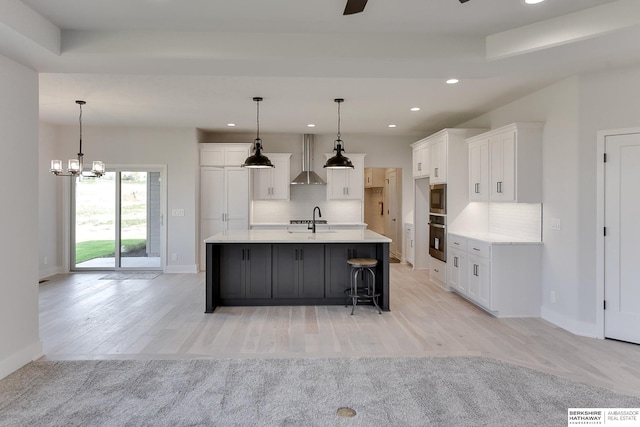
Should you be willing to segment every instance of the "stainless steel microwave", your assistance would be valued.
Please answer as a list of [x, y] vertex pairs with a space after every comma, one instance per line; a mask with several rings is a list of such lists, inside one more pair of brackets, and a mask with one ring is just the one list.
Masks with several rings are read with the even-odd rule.
[[430, 197], [429, 210], [431, 213], [446, 214], [446, 184], [435, 184], [430, 186]]

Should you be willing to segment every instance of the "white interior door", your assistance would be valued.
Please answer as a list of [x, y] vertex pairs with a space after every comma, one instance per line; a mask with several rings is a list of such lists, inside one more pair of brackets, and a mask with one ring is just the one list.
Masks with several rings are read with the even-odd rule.
[[640, 257], [640, 194], [638, 187], [640, 180], [640, 134], [606, 136], [605, 149], [607, 160], [605, 167], [605, 224], [606, 228], [605, 247], [605, 337], [636, 343], [640, 343], [640, 278], [637, 268]]

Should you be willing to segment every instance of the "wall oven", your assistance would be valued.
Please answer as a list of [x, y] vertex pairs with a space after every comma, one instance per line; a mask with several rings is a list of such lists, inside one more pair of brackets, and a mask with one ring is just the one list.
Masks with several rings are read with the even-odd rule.
[[446, 263], [446, 216], [438, 215], [429, 215], [429, 254], [434, 257]]
[[429, 209], [430, 213], [446, 214], [446, 184], [435, 184], [430, 186], [430, 196]]

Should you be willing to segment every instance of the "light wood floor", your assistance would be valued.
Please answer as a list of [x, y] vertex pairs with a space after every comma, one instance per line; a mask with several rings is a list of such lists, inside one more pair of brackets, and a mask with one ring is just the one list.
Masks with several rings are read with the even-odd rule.
[[247, 357], [344, 357], [370, 355], [399, 356], [434, 356], [477, 355], [495, 358], [585, 382], [640, 396], [640, 346], [621, 342], [577, 337], [541, 319], [496, 319], [452, 293], [448, 293], [430, 282], [425, 271], [414, 271], [406, 265], [391, 264], [391, 311], [380, 315], [369, 307], [358, 307], [354, 316], [343, 306], [291, 307], [224, 307], [211, 314], [204, 314], [204, 274], [164, 274], [152, 280], [130, 280], [120, 281], [100, 280], [104, 273], [83, 273], [55, 276], [40, 286], [40, 332], [46, 360], [77, 359], [113, 359]]

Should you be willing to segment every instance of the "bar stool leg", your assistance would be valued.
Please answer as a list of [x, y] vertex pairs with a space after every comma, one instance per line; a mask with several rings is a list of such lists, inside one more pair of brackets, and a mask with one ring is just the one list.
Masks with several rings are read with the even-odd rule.
[[378, 297], [376, 295], [376, 280], [375, 273], [372, 268], [368, 268], [371, 274], [373, 283], [372, 284], [372, 289], [371, 298], [375, 307], [378, 309], [380, 315], [382, 312], [379, 306], [377, 301]]

